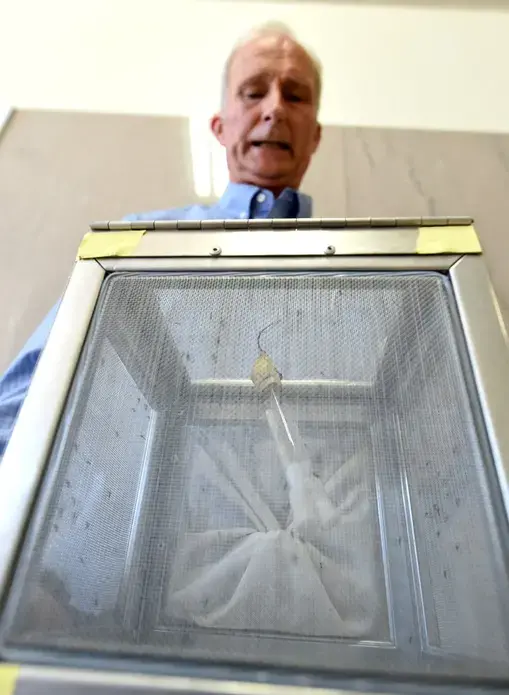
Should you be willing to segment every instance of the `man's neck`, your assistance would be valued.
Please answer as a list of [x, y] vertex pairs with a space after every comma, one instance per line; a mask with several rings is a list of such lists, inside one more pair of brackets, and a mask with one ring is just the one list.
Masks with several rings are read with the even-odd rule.
[[286, 188], [292, 188], [293, 191], [298, 189], [289, 186], [283, 185], [263, 185], [259, 183], [252, 181], [240, 181], [231, 180], [231, 183], [248, 185], [263, 189], [271, 192], [276, 199], [277, 199]]

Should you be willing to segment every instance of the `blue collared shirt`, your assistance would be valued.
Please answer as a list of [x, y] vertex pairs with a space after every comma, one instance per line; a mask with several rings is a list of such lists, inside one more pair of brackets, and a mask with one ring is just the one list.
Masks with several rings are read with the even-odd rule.
[[[271, 192], [251, 185], [230, 183], [222, 197], [217, 203], [211, 206], [195, 205], [165, 210], [157, 210], [139, 214], [127, 215], [124, 219], [128, 221], [151, 220], [169, 220], [236, 219], [279, 217], [312, 217], [312, 200], [309, 196], [286, 188], [276, 200]], [[280, 203], [284, 203], [284, 208], [280, 212], [278, 208]]]
[[[286, 188], [276, 200], [270, 191], [246, 184], [230, 183], [221, 199], [215, 204], [210, 206], [192, 205], [187, 207], [153, 211], [145, 213], [129, 215], [123, 218], [127, 221], [148, 220], [173, 220], [230, 219], [280, 217], [312, 217], [312, 201], [310, 197]], [[58, 304], [49, 313], [0, 380], [0, 461], [3, 455], [22, 404], [24, 400], [39, 358], [48, 338], [58, 308]]]

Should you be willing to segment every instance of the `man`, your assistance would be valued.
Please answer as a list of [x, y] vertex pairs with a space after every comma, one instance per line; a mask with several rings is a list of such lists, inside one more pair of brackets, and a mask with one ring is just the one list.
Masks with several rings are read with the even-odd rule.
[[[217, 204], [208, 207], [196, 205], [178, 209], [162, 210], [126, 216], [126, 220], [161, 219], [215, 219], [285, 217], [311, 217], [311, 199], [297, 191], [320, 141], [321, 129], [317, 119], [321, 90], [321, 69], [319, 63], [299, 44], [288, 30], [279, 25], [268, 25], [252, 33], [234, 48], [225, 66], [222, 107], [211, 119], [212, 132], [225, 149], [230, 180], [226, 191]], [[56, 313], [55, 307], [0, 380], [0, 458], [4, 451]]]

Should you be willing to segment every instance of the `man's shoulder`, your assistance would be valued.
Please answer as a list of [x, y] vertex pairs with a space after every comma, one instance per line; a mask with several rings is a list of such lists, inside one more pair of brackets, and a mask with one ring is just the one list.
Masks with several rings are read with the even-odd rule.
[[222, 218], [217, 205], [202, 205], [194, 204], [185, 207], [155, 210], [127, 215], [123, 218], [126, 221], [161, 220], [197, 220]]

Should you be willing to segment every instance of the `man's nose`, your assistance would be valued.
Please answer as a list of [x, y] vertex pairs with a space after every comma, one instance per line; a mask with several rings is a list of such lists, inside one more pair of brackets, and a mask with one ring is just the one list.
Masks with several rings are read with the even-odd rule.
[[279, 121], [284, 117], [285, 109], [285, 103], [283, 95], [279, 87], [274, 85], [267, 93], [263, 103], [263, 112], [262, 116], [264, 121]]

